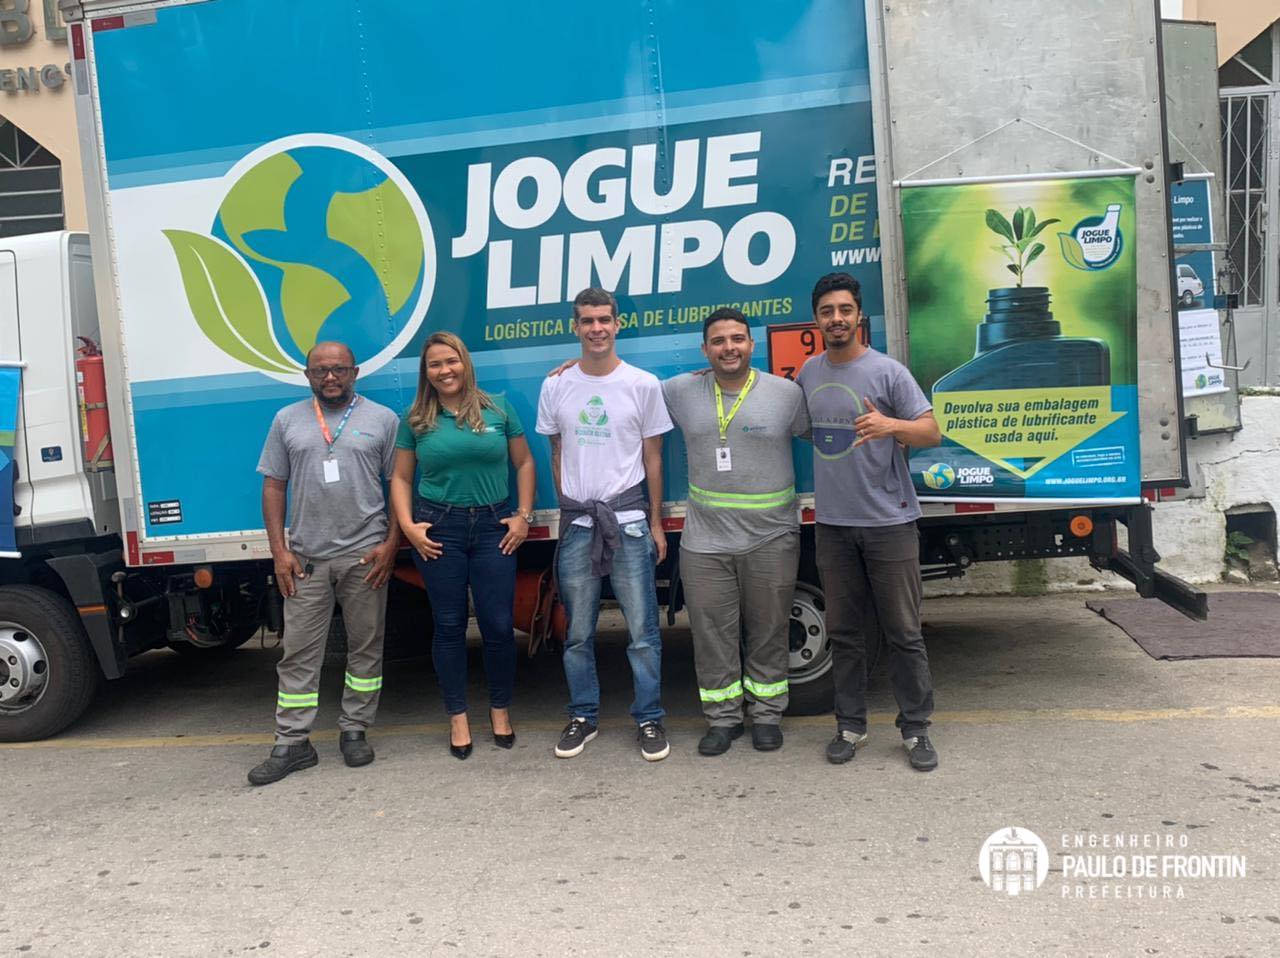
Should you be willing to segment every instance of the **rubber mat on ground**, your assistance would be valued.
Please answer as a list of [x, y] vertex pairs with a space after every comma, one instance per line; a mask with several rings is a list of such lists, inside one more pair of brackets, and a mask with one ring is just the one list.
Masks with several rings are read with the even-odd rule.
[[1269, 592], [1218, 592], [1209, 595], [1209, 613], [1206, 621], [1194, 621], [1157, 599], [1098, 599], [1086, 601], [1086, 606], [1122, 629], [1152, 657], [1158, 659], [1188, 659], [1218, 657], [1280, 657], [1280, 595]]

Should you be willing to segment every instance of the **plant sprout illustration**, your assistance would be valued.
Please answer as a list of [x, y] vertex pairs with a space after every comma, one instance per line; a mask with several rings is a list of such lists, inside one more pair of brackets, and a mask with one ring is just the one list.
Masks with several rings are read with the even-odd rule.
[[1035, 237], [1050, 225], [1060, 221], [1055, 217], [1037, 223], [1034, 211], [1029, 207], [1018, 207], [1010, 220], [994, 209], [987, 209], [985, 216], [987, 227], [1008, 242], [990, 247], [995, 251], [1002, 253], [1011, 261], [1005, 267], [1017, 277], [1017, 286], [1022, 288], [1025, 272], [1032, 262], [1044, 252], [1045, 244], [1035, 241]]

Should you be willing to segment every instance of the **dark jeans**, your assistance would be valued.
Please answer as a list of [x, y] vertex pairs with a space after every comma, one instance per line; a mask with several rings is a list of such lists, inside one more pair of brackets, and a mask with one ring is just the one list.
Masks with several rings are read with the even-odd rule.
[[442, 556], [428, 561], [415, 552], [414, 559], [426, 587], [434, 621], [431, 655], [449, 715], [466, 712], [468, 595], [469, 586], [483, 643], [482, 647], [491, 708], [508, 708], [512, 698], [517, 655], [513, 627], [513, 607], [517, 558], [501, 554], [500, 543], [508, 528], [499, 521], [512, 513], [506, 505], [472, 507], [444, 505], [423, 500], [415, 504], [414, 521], [432, 524], [426, 535], [443, 546]]
[[883, 527], [850, 527], [816, 524], [816, 561], [825, 596], [825, 621], [832, 648], [837, 728], [864, 734], [867, 727], [866, 689], [867, 685], [866, 631], [875, 628], [877, 619], [885, 640], [891, 683], [899, 711], [896, 722], [904, 738], [914, 737], [927, 729], [934, 705], [930, 670], [919, 623], [922, 589], [919, 559], [919, 539], [915, 522]]

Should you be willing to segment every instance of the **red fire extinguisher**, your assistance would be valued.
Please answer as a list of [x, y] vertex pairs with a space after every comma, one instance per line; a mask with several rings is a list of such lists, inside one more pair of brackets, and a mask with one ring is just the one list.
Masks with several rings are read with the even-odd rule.
[[111, 468], [113, 464], [113, 455], [110, 439], [110, 429], [103, 358], [99, 346], [88, 337], [78, 336], [82, 344], [77, 350], [76, 371], [77, 388], [86, 470], [91, 472]]

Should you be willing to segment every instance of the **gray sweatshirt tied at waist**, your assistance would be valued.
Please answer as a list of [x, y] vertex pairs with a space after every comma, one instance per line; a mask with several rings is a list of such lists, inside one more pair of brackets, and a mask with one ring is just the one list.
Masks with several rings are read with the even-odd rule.
[[619, 548], [621, 533], [616, 513], [620, 511], [645, 510], [649, 504], [640, 483], [610, 499], [580, 502], [563, 495], [560, 496], [560, 513], [561, 537], [567, 527], [580, 517], [587, 516], [592, 519], [590, 552], [593, 576], [607, 576], [611, 571], [613, 553]]

